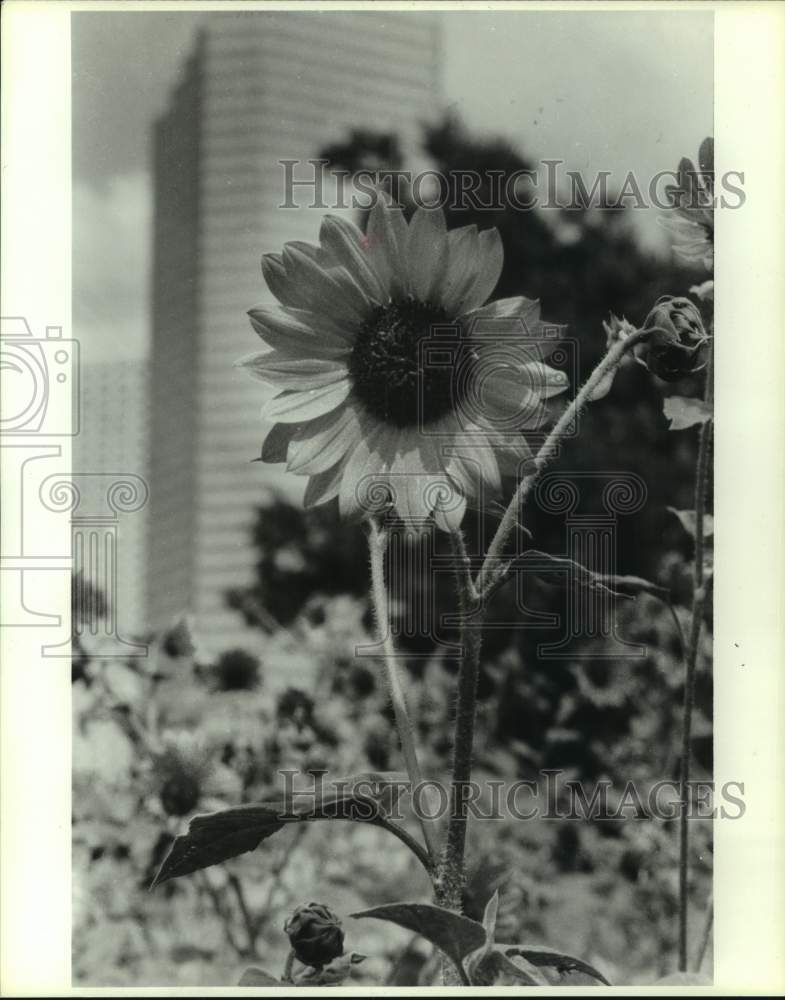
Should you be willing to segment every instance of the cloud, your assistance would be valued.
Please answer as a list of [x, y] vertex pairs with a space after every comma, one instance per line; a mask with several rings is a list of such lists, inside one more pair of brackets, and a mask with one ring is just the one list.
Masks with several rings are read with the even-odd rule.
[[152, 203], [150, 176], [145, 170], [112, 177], [99, 187], [83, 181], [75, 181], [73, 191], [73, 302], [74, 336], [80, 340], [83, 360], [87, 362], [141, 357], [146, 351], [149, 339], [149, 286], [150, 282]]

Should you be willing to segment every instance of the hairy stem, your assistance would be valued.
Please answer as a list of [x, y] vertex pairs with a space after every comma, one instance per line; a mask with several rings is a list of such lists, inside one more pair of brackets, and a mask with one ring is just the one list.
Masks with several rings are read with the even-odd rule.
[[291, 948], [286, 958], [283, 972], [281, 978], [283, 983], [291, 983], [295, 957], [295, 952]]
[[227, 880], [228, 884], [231, 888], [236, 898], [244, 926], [248, 942], [247, 949], [249, 956], [255, 957], [257, 940], [259, 931], [258, 923], [249, 909], [242, 885], [235, 873], [229, 873]]
[[453, 532], [450, 537], [452, 542], [460, 619], [460, 642], [462, 650], [457, 687], [457, 704], [454, 733], [453, 762], [450, 795], [450, 810], [445, 847], [437, 884], [437, 903], [451, 909], [460, 910], [465, 879], [465, 848], [468, 817], [466, 794], [471, 777], [477, 689], [480, 662], [482, 610], [477, 608], [478, 595], [472, 579], [470, 562], [461, 532]]
[[[701, 426], [695, 480], [695, 543], [693, 597], [690, 628], [685, 663], [685, 674], [680, 775], [679, 860], [679, 971], [688, 971], [688, 935], [689, 843], [688, 830], [689, 784], [691, 767], [692, 717], [694, 706], [696, 665], [707, 590], [704, 574], [704, 523], [710, 463], [713, 422], [709, 419]], [[713, 391], [713, 353], [710, 347], [704, 397], [707, 402], [711, 402]]]
[[[395, 650], [391, 634], [388, 610], [388, 600], [384, 577], [384, 556], [387, 545], [387, 536], [374, 519], [369, 517], [368, 530], [373, 600], [380, 640], [384, 649], [384, 659], [388, 684], [394, 715], [408, 776], [412, 787], [412, 794], [423, 782], [415, 745], [413, 729], [406, 704], [404, 690], [398, 673]], [[425, 818], [418, 809], [418, 817], [429, 854], [434, 864], [438, 857], [438, 844], [435, 821]]]
[[476, 581], [476, 588], [481, 593], [492, 583], [510, 536], [516, 525], [520, 509], [543, 470], [557, 451], [560, 442], [565, 433], [574, 423], [582, 410], [591, 399], [598, 386], [621, 362], [625, 354], [637, 344], [650, 336], [649, 331], [637, 330], [611, 347], [599, 363], [552, 429], [534, 459], [534, 470], [522, 478], [490, 544]]

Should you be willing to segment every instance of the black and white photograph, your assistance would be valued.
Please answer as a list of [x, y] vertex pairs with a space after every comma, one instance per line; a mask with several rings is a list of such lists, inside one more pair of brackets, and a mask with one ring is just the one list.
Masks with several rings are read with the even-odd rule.
[[[13, 873], [3, 912], [5, 995], [55, 995], [54, 979], [35, 979], [35, 907], [46, 907], [47, 865], [63, 876], [48, 910], [64, 911], [62, 930], [40, 930], [67, 972], [62, 995], [145, 990], [377, 995], [408, 987], [441, 995], [477, 987], [511, 993], [646, 988], [658, 994], [785, 993], [782, 777], [782, 275], [782, 125], [785, 12], [781, 4], [392, 4], [12, 3], [5, 18], [4, 259], [22, 232], [18, 261], [3, 266], [2, 371], [4, 728], [4, 871]], [[722, 62], [737, 25], [770, 40], [746, 78]], [[60, 274], [62, 313], [35, 296]], [[748, 131], [724, 125], [723, 113], [740, 110]]]

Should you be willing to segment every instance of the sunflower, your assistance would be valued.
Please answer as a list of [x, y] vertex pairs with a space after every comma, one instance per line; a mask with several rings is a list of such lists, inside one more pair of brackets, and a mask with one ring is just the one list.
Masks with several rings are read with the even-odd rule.
[[708, 270], [713, 270], [714, 250], [714, 161], [713, 138], [708, 136], [701, 144], [698, 157], [698, 170], [687, 157], [680, 161], [677, 175], [678, 183], [667, 188], [666, 192], [674, 210], [666, 217], [660, 217], [659, 222], [677, 238], [673, 249], [686, 261], [703, 263]]
[[153, 768], [160, 803], [168, 815], [183, 816], [193, 812], [205, 794], [205, 784], [212, 771], [211, 754], [187, 732], [166, 732], [161, 750], [153, 758]]
[[548, 398], [567, 389], [567, 376], [542, 362], [558, 341], [561, 329], [541, 322], [539, 303], [519, 296], [485, 304], [496, 286], [504, 260], [498, 230], [468, 226], [448, 232], [442, 210], [418, 208], [408, 225], [400, 208], [381, 195], [370, 212], [366, 234], [346, 219], [327, 215], [321, 227], [318, 246], [300, 242], [286, 243], [282, 253], [263, 256], [262, 274], [281, 307], [250, 309], [251, 324], [271, 350], [239, 360], [238, 364], [280, 391], [263, 406], [262, 418], [273, 424], [263, 444], [262, 461], [286, 462], [289, 471], [309, 477], [304, 498], [306, 508], [336, 498], [345, 517], [393, 506], [404, 522], [422, 524], [433, 514], [446, 531], [460, 523], [468, 499], [478, 501], [487, 490], [499, 491], [503, 475], [517, 473], [532, 453], [522, 432], [538, 429], [548, 416]]

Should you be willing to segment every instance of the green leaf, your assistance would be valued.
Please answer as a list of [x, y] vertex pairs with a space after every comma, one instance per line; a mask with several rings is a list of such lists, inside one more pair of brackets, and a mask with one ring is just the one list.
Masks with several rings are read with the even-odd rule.
[[630, 595], [613, 590], [607, 583], [605, 578], [590, 570], [575, 561], [565, 557], [556, 556], [534, 549], [529, 549], [515, 561], [517, 565], [525, 566], [529, 564], [530, 570], [534, 571], [535, 575], [541, 576], [535, 571], [541, 569], [545, 573], [552, 571], [565, 572], [569, 581], [585, 588], [598, 590], [606, 592], [615, 597], [629, 599]]
[[328, 965], [319, 968], [309, 967], [294, 977], [294, 986], [339, 986], [350, 976], [352, 968], [365, 960], [366, 956], [353, 952], [336, 959]]
[[373, 823], [377, 823], [384, 812], [378, 802], [368, 796], [353, 794], [351, 784], [345, 789], [305, 798], [295, 803], [277, 800], [232, 808], [214, 813], [196, 816], [190, 821], [187, 832], [175, 839], [152, 884], [151, 889], [169, 879], [186, 875], [256, 849], [262, 842], [290, 823], [323, 819], [341, 819]]
[[482, 924], [443, 908], [428, 904], [414, 903], [393, 903], [350, 914], [354, 919], [370, 918], [388, 921], [421, 935], [444, 952], [461, 971], [466, 972], [463, 963], [466, 957], [486, 945], [486, 931]]
[[282, 829], [286, 822], [280, 819], [282, 803], [261, 803], [194, 817], [189, 824], [187, 833], [177, 837], [151, 885], [151, 889], [172, 878], [179, 877], [224, 861], [255, 849], [265, 839]]
[[666, 588], [640, 577], [629, 575], [612, 575], [599, 577], [603, 583], [616, 592], [629, 593], [635, 596], [641, 593], [646, 593], [666, 601], [670, 601], [670, 591]]
[[362, 772], [345, 779], [348, 789], [377, 802], [386, 814], [391, 812], [403, 790], [409, 786], [409, 779], [407, 773], [402, 771], [389, 771], [385, 772]]
[[[693, 510], [679, 510], [673, 507], [669, 506], [668, 511], [675, 515], [679, 520], [688, 534], [695, 538], [696, 532], [696, 512]], [[713, 519], [711, 515], [704, 514], [703, 521], [703, 533], [704, 537], [714, 536]]]
[[508, 959], [522, 958], [538, 969], [555, 971], [561, 977], [574, 972], [582, 973], [606, 985], [611, 985], [608, 981], [596, 968], [579, 958], [563, 953], [558, 950], [539, 945], [534, 946], [524, 944], [520, 945], [500, 945]]
[[617, 577], [597, 574], [568, 557], [556, 556], [534, 549], [529, 549], [509, 562], [504, 569], [485, 591], [486, 597], [512, 578], [516, 570], [524, 568], [540, 581], [547, 582], [546, 575], [556, 572], [565, 573], [569, 583], [588, 589], [604, 592], [615, 598], [634, 599], [635, 594], [643, 590], [661, 596], [668, 591], [638, 577]]
[[254, 987], [277, 986], [285, 985], [281, 981], [264, 970], [256, 967], [249, 967], [243, 974], [237, 986], [246, 987]]
[[521, 958], [513, 960], [505, 955], [505, 946], [494, 946], [477, 961], [473, 962], [470, 974], [471, 986], [511, 986], [516, 985], [549, 986], [548, 980], [529, 962]]
[[483, 918], [483, 926], [485, 929], [487, 937], [487, 944], [492, 945], [494, 941], [499, 902], [499, 893], [497, 889], [486, 905]]
[[486, 934], [485, 943], [476, 951], [467, 956], [465, 968], [471, 983], [475, 984], [479, 976], [479, 985], [489, 985], [484, 982], [485, 972], [477, 972], [481, 967], [487, 970], [487, 965], [483, 965], [494, 943], [499, 901], [499, 893], [497, 889], [486, 905], [483, 917], [483, 924]]
[[663, 404], [663, 413], [669, 421], [669, 430], [682, 430], [698, 424], [704, 423], [712, 418], [713, 414], [712, 406], [699, 398], [676, 396], [665, 397]]

